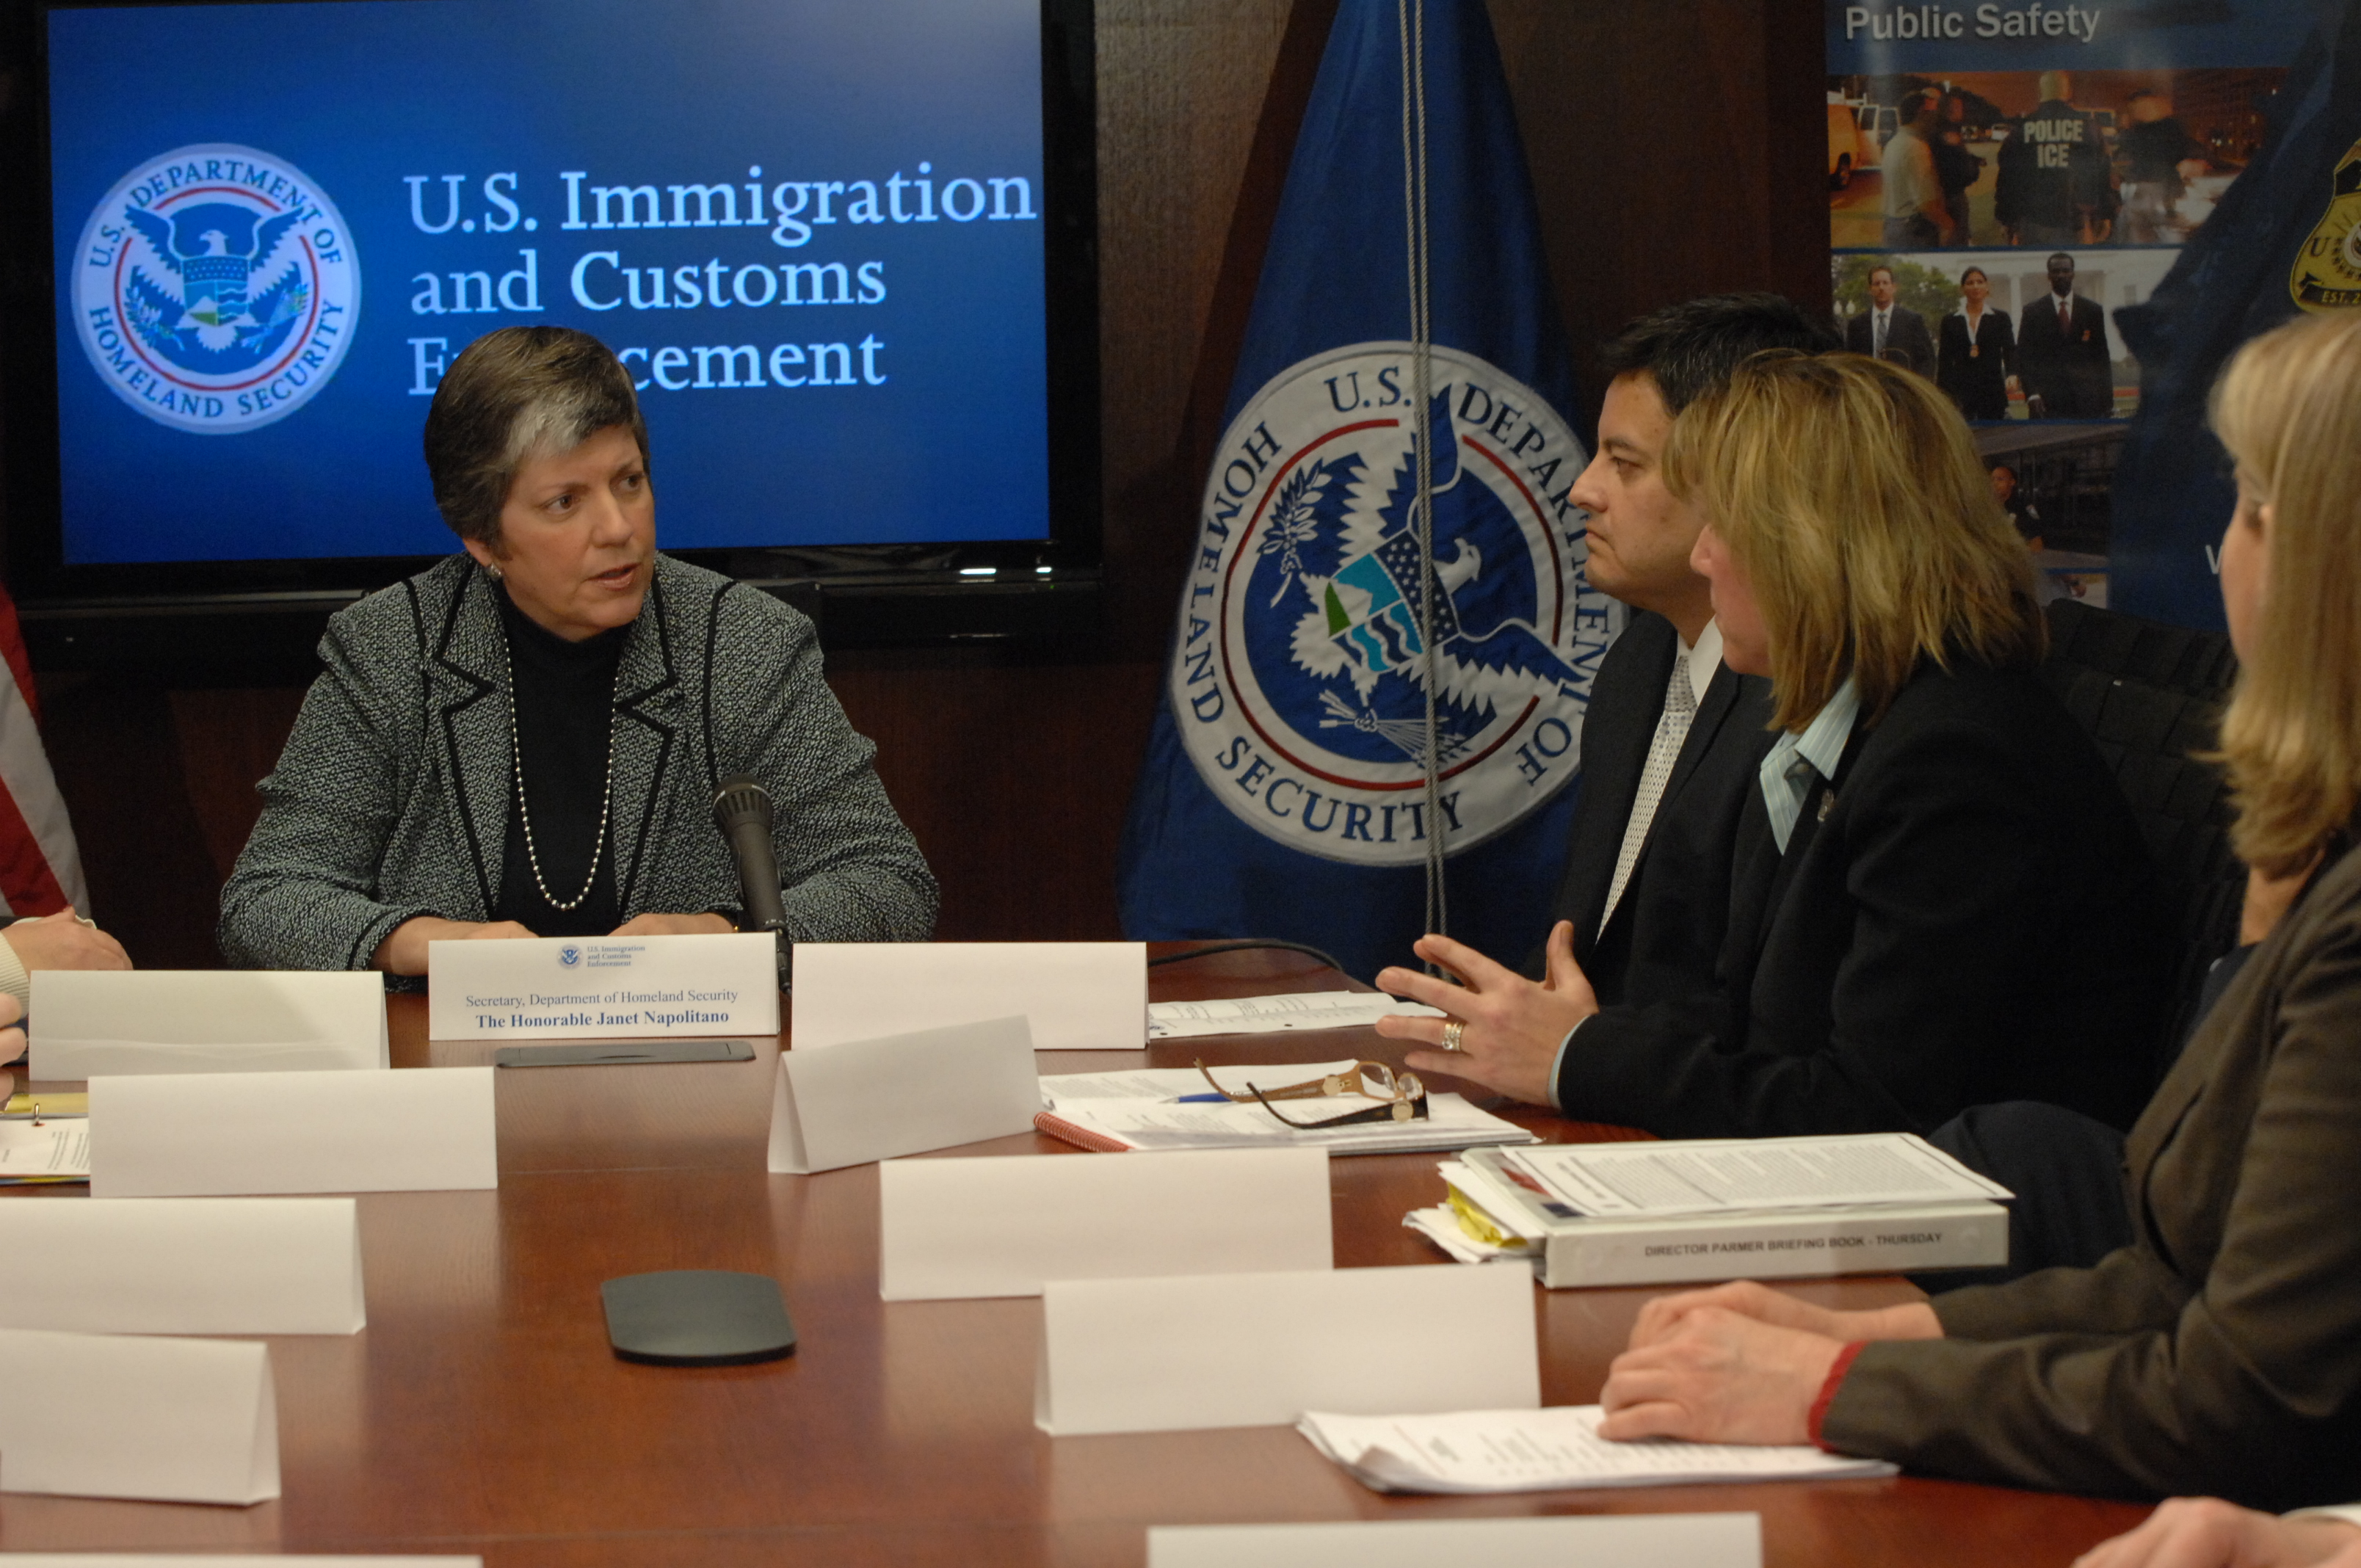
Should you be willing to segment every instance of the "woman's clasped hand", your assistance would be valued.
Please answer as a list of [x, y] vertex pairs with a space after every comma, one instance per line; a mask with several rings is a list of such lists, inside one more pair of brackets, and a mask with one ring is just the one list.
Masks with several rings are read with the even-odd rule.
[[1848, 1343], [1876, 1339], [1938, 1338], [1942, 1328], [1923, 1301], [1866, 1311], [1840, 1311], [1817, 1306], [1754, 1282], [1739, 1282], [1655, 1299], [1642, 1309], [1627, 1350], [1613, 1362], [1599, 1401], [1607, 1413], [1601, 1434], [1620, 1441], [1668, 1437], [1702, 1442], [1778, 1444], [1809, 1442], [1808, 1413]]

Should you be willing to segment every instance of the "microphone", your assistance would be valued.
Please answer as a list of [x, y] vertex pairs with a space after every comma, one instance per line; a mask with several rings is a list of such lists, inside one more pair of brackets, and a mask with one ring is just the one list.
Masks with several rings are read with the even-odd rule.
[[763, 784], [753, 775], [739, 773], [721, 779], [717, 787], [712, 807], [716, 826], [730, 848], [741, 883], [743, 916], [741, 929], [783, 932], [786, 922], [780, 893], [778, 870], [772, 839], [773, 801]]

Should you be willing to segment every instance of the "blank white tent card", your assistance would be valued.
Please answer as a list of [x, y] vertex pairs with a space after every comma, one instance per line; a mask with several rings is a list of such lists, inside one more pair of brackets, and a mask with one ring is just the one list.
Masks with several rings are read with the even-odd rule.
[[1028, 1132], [1042, 1102], [1028, 1025], [1021, 1015], [860, 1042], [837, 1050], [780, 1052], [767, 1166], [771, 1172], [802, 1175]]
[[867, 943], [796, 945], [792, 1011], [793, 1046], [805, 1049], [1014, 1014], [1027, 1016], [1036, 1049], [1138, 1049], [1145, 1044], [1148, 1016], [1146, 948], [1143, 943], [1080, 942], [1072, 943]]
[[82, 1202], [0, 1202], [0, 1328], [63, 1330], [83, 1332], [192, 1334], [350, 1334], [366, 1325], [357, 1204], [346, 1198], [96, 1199]]
[[1037, 1295], [1046, 1281], [1190, 1274], [1232, 1275], [1329, 1269], [1333, 1263], [1332, 1217], [1324, 1152], [1290, 1148], [1075, 1157], [894, 1160], [881, 1165], [881, 1295], [887, 1300]]
[[777, 937], [761, 932], [721, 935], [539, 938], [501, 941], [445, 940], [428, 943], [429, 1036], [434, 1040], [772, 1036], [779, 1032]]
[[390, 1063], [383, 979], [373, 971], [307, 971], [38, 970], [31, 975], [30, 1077], [47, 1080], [83, 1080], [103, 1075], [386, 1069]]
[[280, 1496], [276, 1409], [267, 1347], [259, 1343], [0, 1330], [0, 1492], [243, 1505]]
[[93, 1198], [165, 1197], [478, 1189], [497, 1187], [493, 1068], [484, 1067], [358, 1074], [325, 1072], [280, 1073], [262, 1079], [219, 1076], [101, 1078], [90, 1083], [89, 1119]]
[[1533, 1279], [1522, 1263], [1454, 1268], [1412, 1266], [1300, 1273], [1053, 1281], [1044, 1288], [1044, 1348], [1038, 1363], [1036, 1424], [1054, 1435], [1294, 1424], [1308, 1409], [1374, 1414], [1539, 1407], [1539, 1382]]
[[1148, 1533], [1148, 1568], [1466, 1568], [1469, 1563], [1489, 1568], [1762, 1568], [1761, 1516], [1749, 1513], [1568, 1518], [1436, 1519], [1325, 1523], [1151, 1527]]

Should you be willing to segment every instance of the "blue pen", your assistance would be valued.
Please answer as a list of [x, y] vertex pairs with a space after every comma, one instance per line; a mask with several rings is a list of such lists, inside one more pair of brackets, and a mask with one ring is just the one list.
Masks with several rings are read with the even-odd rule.
[[1218, 1093], [1196, 1093], [1176, 1097], [1175, 1103], [1204, 1103], [1227, 1102], [1229, 1099], [1228, 1095]]

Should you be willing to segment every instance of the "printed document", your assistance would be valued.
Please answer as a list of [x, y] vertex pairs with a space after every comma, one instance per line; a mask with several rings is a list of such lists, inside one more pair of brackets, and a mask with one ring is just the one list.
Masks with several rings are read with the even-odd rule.
[[1191, 1002], [1149, 1003], [1148, 1037], [1154, 1039], [1304, 1030], [1341, 1029], [1373, 1025], [1379, 1017], [1389, 1015], [1445, 1016], [1442, 1010], [1382, 993], [1339, 991]]
[[1602, 1409], [1597, 1405], [1384, 1417], [1306, 1413], [1297, 1428], [1320, 1452], [1375, 1491], [1471, 1494], [1598, 1487], [1886, 1476], [1898, 1473], [1894, 1464], [1828, 1453], [1812, 1445], [1773, 1446], [1707, 1444], [1667, 1440], [1613, 1442], [1598, 1435]]
[[1911, 1134], [1879, 1134], [1789, 1138], [1665, 1141], [1661, 1143], [1550, 1146], [1512, 1153], [1510, 1160], [1576, 1215], [1633, 1217], [2009, 1199], [2014, 1195]]
[[91, 1173], [87, 1119], [29, 1121], [0, 1120], [0, 1184], [87, 1180]]

